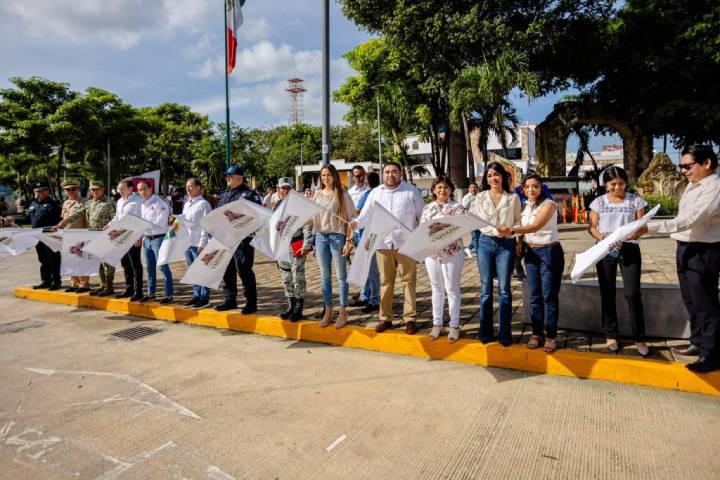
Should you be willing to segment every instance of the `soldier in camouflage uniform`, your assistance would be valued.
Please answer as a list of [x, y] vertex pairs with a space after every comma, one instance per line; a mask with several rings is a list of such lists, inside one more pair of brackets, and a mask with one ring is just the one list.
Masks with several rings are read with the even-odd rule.
[[[114, 203], [105, 196], [105, 187], [103, 181], [92, 181], [90, 184], [90, 190], [92, 198], [88, 201], [71, 215], [58, 224], [58, 228], [62, 228], [69, 224], [76, 225], [76, 222], [84, 222], [90, 229], [102, 229], [112, 220], [115, 214], [115, 208]], [[111, 296], [114, 292], [114, 285], [115, 268], [102, 261], [99, 271], [101, 286], [90, 291], [90, 294], [94, 296]]]
[[[63, 203], [61, 214], [63, 220], [67, 219], [82, 209], [86, 200], [80, 196], [80, 183], [76, 180], [65, 180], [61, 185], [68, 199]], [[64, 290], [70, 292], [84, 293], [90, 291], [89, 276], [70, 276], [70, 287]], [[67, 222], [67, 228], [87, 228], [87, 223], [85, 217], [81, 216], [74, 222]]]
[[[288, 301], [288, 309], [279, 315], [283, 319], [288, 319], [294, 322], [303, 319], [304, 298], [306, 291], [305, 260], [312, 247], [313, 238], [311, 225], [305, 225], [293, 234], [291, 244], [297, 244], [302, 241], [302, 246], [296, 254], [291, 247], [291, 262], [278, 262], [278, 266], [281, 272], [286, 297]], [[279, 198], [274, 208], [278, 208], [293, 186], [293, 180], [288, 177], [279, 178], [277, 191]]]

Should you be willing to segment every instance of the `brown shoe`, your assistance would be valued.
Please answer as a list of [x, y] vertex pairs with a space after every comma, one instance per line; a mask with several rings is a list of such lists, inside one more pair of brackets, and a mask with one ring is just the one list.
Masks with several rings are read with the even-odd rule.
[[412, 321], [408, 321], [405, 323], [406, 333], [410, 335], [411, 335], [415, 334], [418, 330], [418, 328], [416, 322]]
[[380, 322], [379, 322], [375, 329], [377, 333], [381, 333], [391, 328], [392, 328], [392, 322], [390, 321], [382, 321]]

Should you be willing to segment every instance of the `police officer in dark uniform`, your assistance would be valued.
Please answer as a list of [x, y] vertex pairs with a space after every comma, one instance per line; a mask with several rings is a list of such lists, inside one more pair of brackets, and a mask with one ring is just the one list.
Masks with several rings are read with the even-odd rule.
[[[254, 257], [254, 249], [250, 244], [252, 236], [244, 239], [237, 248], [232, 259], [229, 264], [223, 277], [224, 285], [223, 291], [224, 295], [224, 303], [216, 307], [216, 311], [226, 311], [237, 308], [237, 275], [240, 276], [243, 286], [246, 303], [242, 310], [242, 314], [250, 314], [257, 311], [257, 298], [256, 279], [253, 271]], [[229, 167], [226, 173], [228, 188], [220, 197], [218, 204], [218, 209], [224, 205], [243, 198], [255, 203], [261, 206], [261, 200], [257, 193], [244, 183], [244, 172], [242, 167], [234, 165]]]
[[[61, 221], [61, 206], [57, 201], [50, 197], [50, 190], [46, 183], [36, 183], [34, 186], [34, 200], [27, 211], [33, 228], [53, 227]], [[61, 281], [60, 270], [61, 256], [60, 252], [55, 252], [43, 243], [37, 243], [36, 249], [40, 265], [41, 283], [32, 287], [35, 289], [46, 288], [50, 290], [57, 290], [61, 288]]]

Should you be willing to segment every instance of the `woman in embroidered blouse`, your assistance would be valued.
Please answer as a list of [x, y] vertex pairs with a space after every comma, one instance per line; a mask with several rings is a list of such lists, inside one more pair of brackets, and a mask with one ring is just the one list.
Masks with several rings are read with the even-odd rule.
[[[638, 238], [648, 231], [646, 226], [622, 243], [615, 245], [611, 252], [596, 265], [601, 294], [603, 331], [607, 339], [607, 349], [614, 354], [621, 348], [617, 341], [618, 333], [618, 325], [615, 299], [617, 267], [620, 266], [623, 280], [623, 289], [630, 313], [631, 329], [638, 353], [644, 357], [650, 353], [645, 339], [645, 330], [643, 306], [640, 287], [641, 265], [641, 257]], [[589, 232], [598, 241], [621, 226], [640, 218], [644, 215], [644, 209], [647, 204], [643, 198], [627, 190], [628, 178], [624, 169], [612, 166], [605, 170], [602, 178], [607, 193], [597, 198], [591, 203], [590, 224]]]
[[529, 306], [532, 322], [533, 333], [527, 345], [531, 349], [539, 348], [545, 325], [544, 351], [552, 354], [556, 348], [556, 342], [559, 306], [559, 293], [564, 266], [564, 253], [559, 241], [559, 235], [557, 225], [557, 210], [555, 202], [547, 198], [543, 190], [543, 184], [540, 176], [533, 173], [526, 176], [522, 186], [527, 199], [521, 217], [521, 226], [510, 228], [512, 234], [519, 235], [518, 255], [524, 242], [527, 246], [525, 265], [530, 299]]
[[[521, 216], [521, 206], [519, 197], [510, 191], [510, 175], [499, 162], [490, 162], [487, 166], [482, 183], [482, 191], [475, 201], [473, 213], [494, 225], [482, 228], [477, 253], [477, 262], [481, 280], [480, 309], [480, 328], [477, 337], [484, 343], [494, 341], [493, 316], [493, 279], [497, 277], [498, 281], [499, 323], [498, 340], [503, 346], [508, 346], [512, 343], [511, 326], [511, 299], [510, 279], [516, 254], [516, 241], [509, 232], [509, 228], [520, 224]], [[494, 227], [508, 227], [501, 233]]]
[[315, 236], [316, 255], [320, 268], [324, 307], [323, 316], [319, 326], [326, 327], [331, 323], [333, 317], [332, 302], [331, 264], [334, 264], [339, 286], [339, 295], [340, 311], [335, 323], [335, 328], [342, 328], [347, 322], [347, 307], [348, 285], [346, 278], [346, 257], [351, 248], [352, 230], [348, 224], [353, 219], [354, 205], [350, 196], [342, 187], [337, 170], [333, 165], [325, 165], [320, 172], [320, 177], [323, 188], [315, 191], [313, 200], [321, 206], [323, 210], [313, 218], [313, 232]]
[[[450, 319], [448, 339], [450, 343], [457, 341], [460, 335], [460, 310], [461, 302], [460, 279], [464, 262], [462, 240], [459, 239], [448, 246], [425, 259], [425, 263], [431, 286], [432, 294], [433, 326], [430, 335], [431, 340], [436, 340], [443, 332], [443, 312], [446, 294], [448, 299], [448, 307]], [[455, 187], [450, 179], [441, 175], [435, 179], [431, 186], [431, 190], [434, 201], [424, 207], [421, 218], [421, 223], [454, 215], [464, 215], [464, 206], [452, 198]], [[443, 226], [440, 220], [437, 225]]]

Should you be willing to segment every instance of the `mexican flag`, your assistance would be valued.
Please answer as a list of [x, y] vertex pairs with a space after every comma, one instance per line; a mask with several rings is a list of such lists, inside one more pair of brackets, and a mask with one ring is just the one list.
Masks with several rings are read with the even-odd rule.
[[226, 23], [227, 46], [227, 61], [228, 75], [232, 72], [236, 64], [237, 34], [238, 31], [243, 22], [243, 17], [241, 9], [246, 0], [228, 0], [227, 5]]

